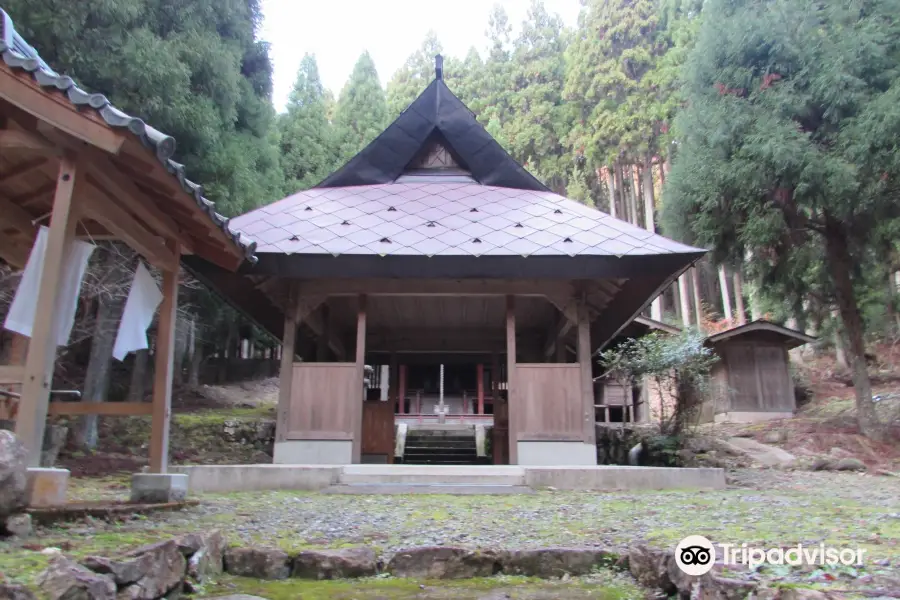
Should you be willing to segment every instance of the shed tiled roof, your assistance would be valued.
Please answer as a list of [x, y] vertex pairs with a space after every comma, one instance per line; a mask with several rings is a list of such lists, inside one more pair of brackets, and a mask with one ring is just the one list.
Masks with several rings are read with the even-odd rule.
[[694, 254], [702, 251], [657, 235], [551, 192], [487, 186], [471, 181], [440, 182], [436, 177], [432, 180], [337, 188], [316, 188], [302, 192], [233, 219], [232, 226], [256, 240], [258, 253], [335, 255], [506, 256], [554, 255], [559, 256], [604, 256]]
[[14, 69], [28, 73], [41, 87], [62, 92], [74, 106], [93, 109], [111, 127], [127, 130], [139, 139], [143, 145], [151, 149], [170, 174], [177, 179], [182, 189], [191, 196], [198, 207], [209, 217], [213, 224], [227, 234], [249, 262], [257, 261], [254, 255], [256, 244], [250, 240], [245, 240], [229, 227], [229, 219], [216, 212], [214, 203], [203, 196], [202, 186], [187, 179], [184, 166], [172, 160], [176, 146], [175, 139], [146, 124], [142, 119], [128, 114], [114, 107], [103, 94], [90, 93], [77, 86], [72, 78], [55, 73], [41, 58], [35, 49], [28, 44], [14, 29], [12, 21], [8, 14], [0, 8], [0, 53], [5, 64]]

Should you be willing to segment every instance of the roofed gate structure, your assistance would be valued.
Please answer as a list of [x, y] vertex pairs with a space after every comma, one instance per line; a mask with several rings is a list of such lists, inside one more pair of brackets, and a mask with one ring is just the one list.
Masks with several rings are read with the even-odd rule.
[[[185, 258], [197, 273], [284, 342], [274, 462], [341, 464], [394, 460], [394, 423], [428, 429], [477, 424], [494, 425], [494, 461], [515, 464], [596, 464], [593, 353], [635, 317], [657, 294], [704, 252], [672, 241], [553, 193], [511, 158], [476, 120], [474, 115], [444, 84], [439, 56], [435, 80], [377, 139], [319, 185], [234, 219], [230, 226], [257, 241], [257, 265], [244, 265], [237, 276], [197, 258]], [[364, 378], [372, 380], [364, 393]]]

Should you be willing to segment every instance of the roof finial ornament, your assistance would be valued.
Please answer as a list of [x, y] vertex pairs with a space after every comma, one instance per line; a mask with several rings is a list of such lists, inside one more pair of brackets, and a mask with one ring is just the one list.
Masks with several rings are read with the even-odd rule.
[[443, 79], [443, 58], [441, 54], [437, 54], [435, 57], [435, 73], [436, 79], [441, 80]]

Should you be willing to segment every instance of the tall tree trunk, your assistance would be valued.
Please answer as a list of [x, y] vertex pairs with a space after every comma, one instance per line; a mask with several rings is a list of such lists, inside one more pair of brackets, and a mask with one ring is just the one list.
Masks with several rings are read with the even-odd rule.
[[691, 269], [691, 279], [695, 311], [696, 323], [699, 329], [703, 324], [703, 312], [702, 297], [700, 291], [700, 277], [698, 268], [696, 266]]
[[[652, 157], [648, 154], [645, 158], [644, 168], [642, 174], [642, 186], [644, 210], [644, 218], [645, 228], [650, 232], [655, 233], [655, 202], [653, 184]], [[655, 298], [651, 305], [651, 318], [660, 321], [662, 320], [662, 303], [660, 298]]]
[[[619, 216], [627, 211], [625, 211], [626, 206], [624, 184], [623, 167], [617, 160], [614, 165], [616, 200], [620, 203], [621, 211], [618, 211]], [[626, 216], [623, 220], [627, 220]], [[617, 216], [615, 214], [611, 216]], [[616, 218], [622, 218], [621, 216]]]
[[826, 216], [825, 239], [826, 255], [831, 277], [835, 287], [835, 295], [847, 345], [847, 353], [851, 368], [856, 397], [857, 418], [860, 432], [868, 438], [879, 441], [887, 441], [887, 429], [879, 423], [872, 397], [872, 390], [867, 368], [865, 353], [864, 328], [853, 286], [852, 275], [853, 260], [849, 251], [846, 236], [840, 223]]
[[677, 283], [679, 295], [681, 319], [684, 328], [686, 329], [690, 327], [692, 323], [691, 314], [689, 282], [691, 272], [690, 270], [680, 276]]
[[730, 321], [732, 320], [733, 316], [732, 308], [728, 286], [728, 277], [724, 265], [721, 265], [718, 270], [721, 295], [722, 299], [724, 316], [725, 320]]
[[147, 370], [149, 359], [149, 351], [146, 349], [136, 351], [133, 363], [128, 395], [128, 402], [142, 402], [145, 396], [147, 377]]
[[[108, 299], [98, 298], [95, 324], [91, 344], [91, 349], [85, 378], [82, 402], [96, 403], [105, 401], [109, 386], [112, 353], [117, 333], [117, 325], [121, 316], [123, 301], [117, 298]], [[77, 444], [84, 449], [95, 449], [98, 441], [98, 415], [87, 415], [82, 418], [75, 436]]]
[[733, 275], [733, 282], [735, 302], [736, 318], [738, 326], [746, 323], [746, 314], [743, 295], [743, 283], [741, 271], [738, 268]]
[[606, 173], [608, 178], [607, 182], [609, 191], [609, 213], [612, 217], [616, 218], [616, 189], [614, 172], [616, 171], [614, 166], [606, 169]]
[[202, 344], [197, 344], [190, 361], [189, 368], [188, 385], [192, 388], [198, 388], [200, 384], [200, 370], [203, 360]]
[[632, 185], [632, 193], [630, 197], [630, 222], [635, 225], [639, 225], [638, 203], [638, 199], [640, 195], [640, 182], [639, 169], [637, 165], [631, 165], [630, 170]]

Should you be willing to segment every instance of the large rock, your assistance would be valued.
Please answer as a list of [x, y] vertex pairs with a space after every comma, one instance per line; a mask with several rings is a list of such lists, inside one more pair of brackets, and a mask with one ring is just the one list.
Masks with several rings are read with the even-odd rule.
[[667, 594], [672, 594], [676, 592], [676, 588], [669, 575], [669, 561], [674, 562], [671, 556], [666, 552], [643, 545], [634, 545], [629, 550], [628, 557], [629, 569], [633, 577], [643, 586], [661, 590]]
[[305, 551], [295, 556], [291, 576], [301, 578], [323, 580], [365, 577], [377, 575], [377, 557], [375, 551], [370, 548], [360, 547], [334, 550]]
[[867, 471], [867, 466], [861, 460], [851, 457], [845, 457], [833, 462], [830, 467], [831, 470], [840, 471]]
[[180, 591], [184, 580], [186, 568], [186, 561], [178, 546], [174, 540], [169, 540], [137, 549], [125, 555], [125, 559], [138, 559], [144, 564], [149, 565], [149, 569], [138, 579], [120, 590], [118, 600], [154, 600], [175, 591]]
[[712, 573], [709, 573], [700, 578], [699, 585], [699, 600], [745, 600], [752, 593], [756, 590], [758, 584], [753, 581], [734, 579], [719, 576]]
[[288, 555], [281, 550], [269, 548], [231, 548], [225, 551], [224, 561], [225, 571], [233, 575], [271, 580], [284, 579], [290, 575], [290, 560]]
[[491, 551], [471, 551], [466, 549], [453, 547], [419, 547], [399, 551], [392, 557], [387, 566], [388, 572], [397, 577], [439, 579], [449, 579], [483, 577], [490, 576], [502, 570], [501, 556]]
[[33, 534], [33, 524], [31, 515], [26, 513], [21, 513], [8, 516], [5, 521], [4, 527], [7, 534], [18, 537], [27, 537]]
[[20, 512], [25, 508], [27, 501], [26, 491], [27, 453], [25, 446], [20, 442], [12, 432], [0, 429], [0, 522], [6, 519], [9, 515]]
[[42, 591], [52, 600], [116, 600], [116, 586], [111, 576], [96, 573], [62, 556], [57, 556], [52, 559], [46, 570], [38, 575], [37, 582]]
[[[209, 577], [222, 573], [224, 569], [224, 555], [226, 544], [224, 536], [217, 530], [209, 534], [201, 536], [199, 546], [188, 558], [187, 571], [188, 577], [198, 583], [202, 583]], [[185, 550], [184, 545], [181, 552]]]
[[99, 556], [88, 556], [82, 561], [82, 565], [94, 572], [110, 576], [118, 586], [127, 586], [140, 580], [149, 572], [153, 565], [153, 557], [149, 554], [137, 558], [121, 561]]
[[540, 548], [536, 549], [508, 552], [503, 559], [503, 572], [507, 574], [531, 576], [544, 578], [561, 577], [566, 574], [573, 575], [582, 575], [589, 574], [595, 566], [604, 565], [611, 565], [616, 562], [618, 556], [602, 549], [584, 548]]
[[6, 584], [0, 584], [0, 600], [36, 600], [35, 595], [29, 589], [22, 585]]
[[824, 593], [825, 592], [807, 588], [784, 588], [780, 590], [779, 596], [779, 600], [827, 600], [829, 596]]

